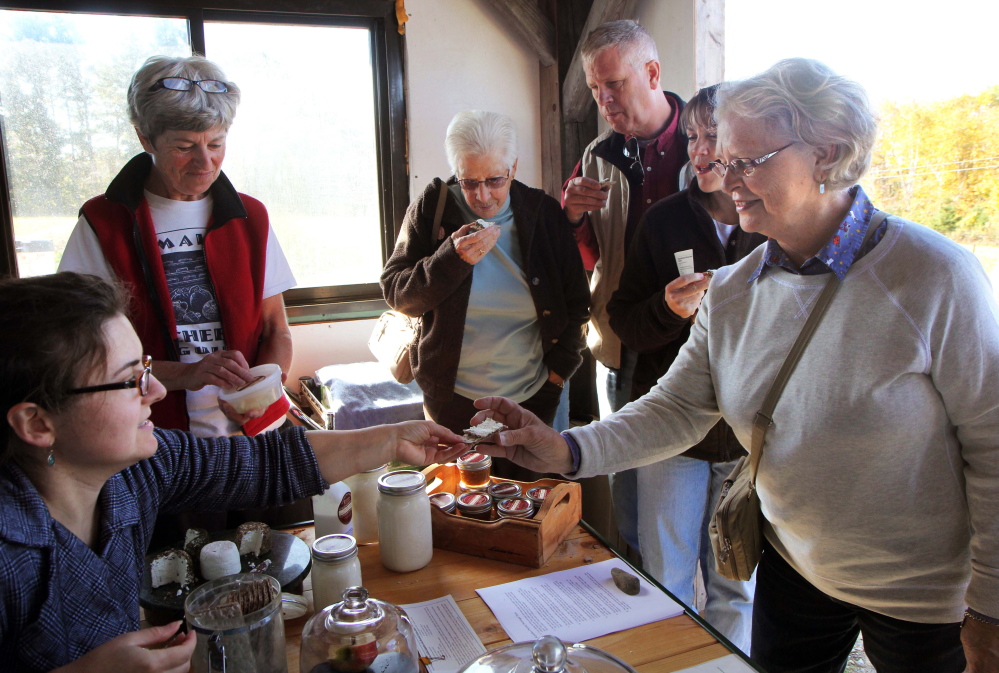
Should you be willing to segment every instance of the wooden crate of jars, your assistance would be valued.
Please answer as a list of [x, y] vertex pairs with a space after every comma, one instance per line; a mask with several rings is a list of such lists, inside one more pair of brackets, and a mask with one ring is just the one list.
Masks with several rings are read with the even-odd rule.
[[[492, 483], [507, 481], [520, 485], [523, 494], [535, 487], [546, 487], [552, 489], [531, 518], [499, 518], [489, 521], [476, 519], [456, 513], [449, 513], [431, 505], [431, 517], [433, 529], [433, 547], [537, 568], [543, 565], [581, 519], [581, 486], [577, 483], [554, 479], [544, 479], [529, 483], [493, 477]], [[445, 492], [458, 495], [461, 491], [459, 470], [455, 464], [437, 464], [424, 469], [430, 494]]]

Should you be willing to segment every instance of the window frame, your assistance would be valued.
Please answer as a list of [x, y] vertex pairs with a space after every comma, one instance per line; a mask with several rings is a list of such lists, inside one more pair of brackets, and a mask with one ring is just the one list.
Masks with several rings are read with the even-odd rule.
[[[374, 86], [375, 119], [382, 265], [392, 252], [409, 201], [406, 135], [406, 114], [403, 63], [404, 36], [398, 34], [394, 0], [328, 0], [319, 3], [306, 0], [218, 0], [211, 2], [181, 1], [136, 5], [126, 0], [28, 1], [21, 2], [0, 0], [0, 9], [186, 18], [188, 25], [192, 50], [211, 59], [210, 44], [206, 50], [204, 23], [210, 21], [363, 27], [370, 29]], [[289, 322], [295, 324], [373, 317], [388, 309], [378, 283], [292, 288], [284, 293]], [[0, 277], [18, 276], [9, 182], [4, 145], [0, 143]]]

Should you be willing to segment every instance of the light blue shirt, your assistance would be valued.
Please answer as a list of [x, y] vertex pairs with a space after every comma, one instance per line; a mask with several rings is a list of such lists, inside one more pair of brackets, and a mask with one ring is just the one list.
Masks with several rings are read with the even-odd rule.
[[[519, 403], [529, 399], [543, 386], [548, 374], [544, 364], [537, 313], [524, 270], [509, 195], [499, 213], [486, 221], [501, 228], [497, 244], [473, 267], [472, 282], [466, 315], [455, 392], [471, 400], [488, 395], [503, 395]], [[463, 194], [460, 202], [465, 205]]]

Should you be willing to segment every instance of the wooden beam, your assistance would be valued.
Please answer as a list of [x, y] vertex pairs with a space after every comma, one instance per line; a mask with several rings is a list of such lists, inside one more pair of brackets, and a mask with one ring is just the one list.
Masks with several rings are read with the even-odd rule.
[[562, 181], [562, 146], [561, 142], [562, 126], [558, 64], [540, 67], [541, 147], [542, 189], [552, 197], [560, 200]]
[[594, 0], [562, 86], [562, 108], [564, 120], [568, 122], [581, 122], [585, 120], [592, 98], [586, 83], [582, 65], [581, 46], [592, 31], [604, 22], [636, 17], [636, 0]]
[[553, 23], [538, 9], [537, 0], [483, 0], [495, 10], [495, 14], [515, 33], [522, 37], [536, 53], [543, 67], [548, 67], [556, 64], [555, 48], [555, 29]]
[[695, 82], [698, 89], [724, 81], [724, 16], [725, 0], [695, 0]]

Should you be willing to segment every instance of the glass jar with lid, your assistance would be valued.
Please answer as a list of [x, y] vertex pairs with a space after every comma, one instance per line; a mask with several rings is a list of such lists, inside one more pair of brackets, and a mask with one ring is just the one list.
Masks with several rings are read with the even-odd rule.
[[455, 495], [449, 492], [439, 492], [430, 496], [431, 504], [446, 512], [451, 513], [455, 511], [456, 501]]
[[521, 496], [522, 490], [520, 485], [516, 483], [508, 481], [495, 481], [488, 487], [487, 492], [497, 501], [507, 498]]
[[548, 635], [537, 640], [511, 644], [490, 651], [465, 666], [458, 673], [636, 673], [635, 669], [617, 657], [600, 649], [584, 644], [566, 645], [556, 637]]
[[550, 487], [542, 486], [529, 489], [526, 494], [527, 498], [531, 500], [534, 503], [536, 511], [540, 509], [548, 495], [549, 495], [552, 489]]
[[497, 502], [496, 508], [497, 514], [500, 518], [531, 518], [535, 512], [535, 508], [533, 502], [527, 498], [517, 497], [506, 498]]
[[410, 572], [426, 566], [433, 557], [430, 501], [426, 491], [426, 478], [421, 472], [412, 470], [399, 470], [382, 475], [378, 480], [379, 499], [377, 509], [380, 554], [383, 566], [397, 572]]
[[491, 457], [485, 454], [474, 452], [469, 452], [459, 457], [457, 462], [460, 478], [460, 489], [465, 490], [484, 490], [490, 485]]
[[378, 541], [377, 505], [379, 497], [377, 485], [377, 480], [388, 471], [388, 464], [356, 474], [344, 480], [350, 488], [352, 496], [353, 526], [353, 535], [358, 544], [370, 544]]
[[341, 602], [328, 606], [311, 617], [303, 628], [301, 641], [300, 660], [300, 673], [357, 673], [377, 671], [388, 673], [418, 673], [419, 667], [416, 641], [413, 627], [405, 611], [395, 605], [371, 598], [363, 587], [357, 586], [344, 590]]
[[473, 491], [460, 494], [457, 498], [456, 509], [463, 516], [488, 521], [493, 520], [493, 498], [486, 493]]
[[340, 601], [344, 589], [362, 585], [361, 565], [357, 556], [357, 544], [352, 536], [344, 534], [334, 534], [317, 538], [312, 545], [312, 553], [313, 563], [311, 572], [314, 606], [317, 611]]

